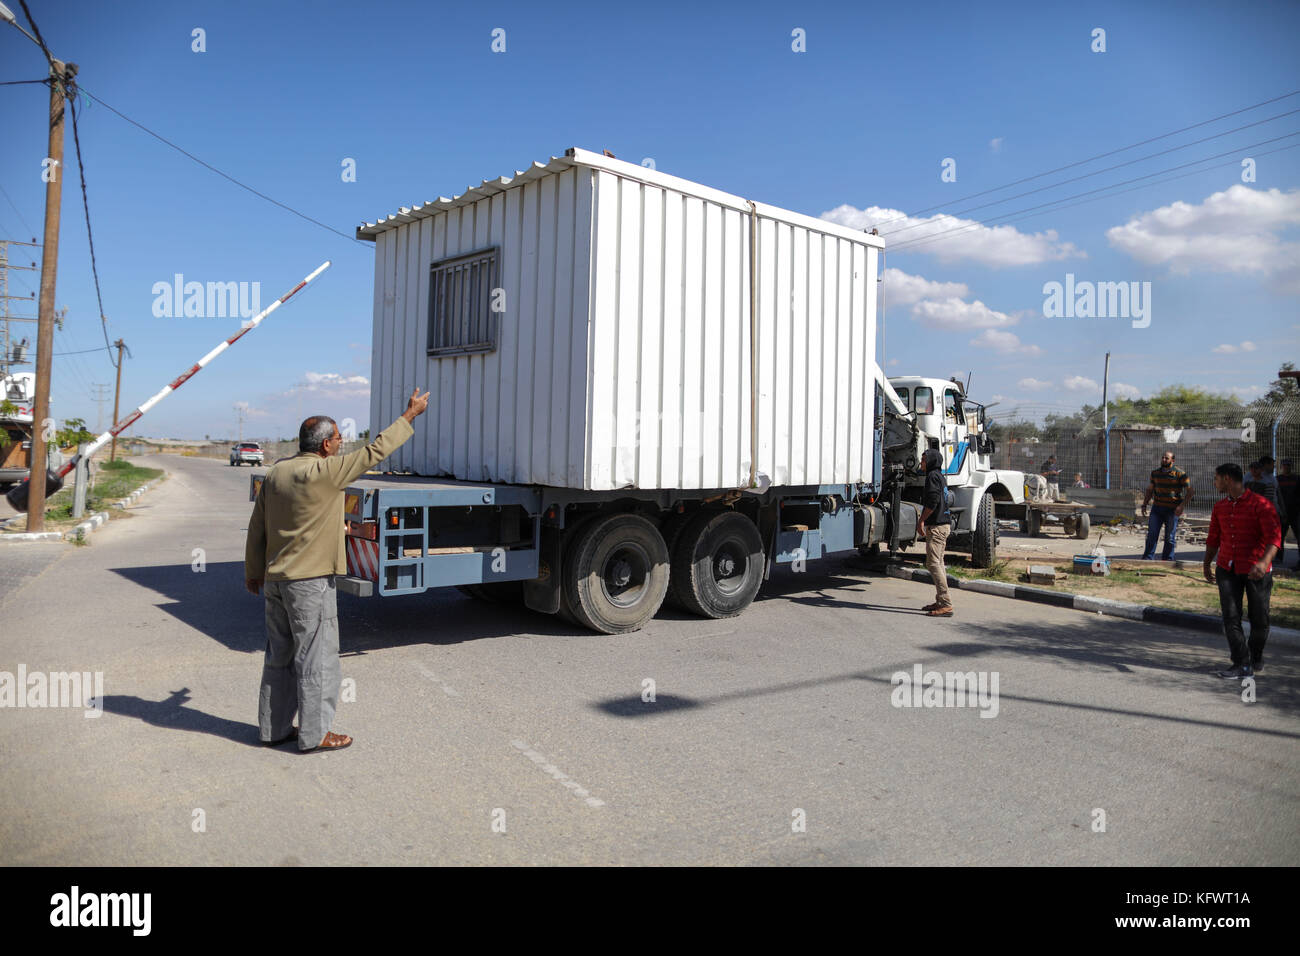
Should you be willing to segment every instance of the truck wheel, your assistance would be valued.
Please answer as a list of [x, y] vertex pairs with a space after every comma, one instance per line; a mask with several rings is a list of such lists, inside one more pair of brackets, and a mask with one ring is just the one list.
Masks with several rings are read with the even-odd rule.
[[990, 568], [996, 559], [996, 550], [998, 539], [998, 526], [994, 513], [994, 505], [991, 495], [984, 494], [979, 504], [971, 548], [971, 563], [974, 568]]
[[1085, 540], [1089, 537], [1090, 527], [1090, 516], [1085, 512], [1078, 515], [1075, 533], [1075, 537], [1081, 540]]
[[1039, 533], [1041, 529], [1042, 516], [1040, 512], [1035, 509], [1026, 508], [1026, 533], [1031, 537], [1036, 537]]
[[672, 579], [675, 596], [683, 608], [695, 614], [715, 619], [737, 616], [752, 602], [762, 584], [765, 560], [761, 537], [755, 524], [744, 515], [733, 511], [706, 511], [698, 514], [680, 535], [673, 558]]
[[668, 550], [657, 527], [642, 516], [632, 514], [615, 514], [594, 521], [575, 537], [565, 557], [563, 572], [563, 586], [568, 607], [580, 623], [594, 630], [610, 634], [634, 631], [645, 625], [659, 610], [668, 588], [670, 574]]

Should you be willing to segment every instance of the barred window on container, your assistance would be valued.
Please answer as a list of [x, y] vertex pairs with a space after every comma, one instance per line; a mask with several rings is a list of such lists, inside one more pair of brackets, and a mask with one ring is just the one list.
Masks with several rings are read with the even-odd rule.
[[492, 311], [493, 292], [498, 286], [498, 248], [493, 247], [434, 262], [431, 268], [427, 353], [431, 356], [459, 355], [494, 351], [497, 347], [498, 326], [497, 313]]

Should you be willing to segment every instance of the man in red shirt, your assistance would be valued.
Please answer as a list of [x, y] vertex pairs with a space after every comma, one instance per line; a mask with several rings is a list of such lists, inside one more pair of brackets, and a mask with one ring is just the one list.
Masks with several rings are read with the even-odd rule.
[[[1238, 464], [1226, 463], [1216, 467], [1215, 488], [1226, 496], [1214, 505], [1207, 540], [1203, 568], [1205, 580], [1218, 584], [1223, 622], [1231, 656], [1232, 668], [1218, 673], [1221, 678], [1239, 679], [1250, 677], [1261, 669], [1263, 652], [1269, 629], [1269, 604], [1272, 585], [1271, 562], [1280, 545], [1280, 526], [1277, 513], [1268, 500], [1244, 487], [1242, 470]], [[1249, 643], [1245, 639], [1241, 623], [1243, 594], [1248, 602], [1251, 627]], [[1217, 554], [1217, 568], [1211, 573], [1211, 562]]]

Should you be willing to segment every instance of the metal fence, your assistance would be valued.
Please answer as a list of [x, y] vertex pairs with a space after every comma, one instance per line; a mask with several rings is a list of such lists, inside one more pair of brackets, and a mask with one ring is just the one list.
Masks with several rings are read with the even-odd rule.
[[[1110, 419], [1108, 436], [1099, 412], [1089, 417], [1060, 406], [1030, 405], [990, 409], [997, 449], [993, 459], [994, 466], [1037, 473], [1051, 454], [1062, 472], [1060, 483], [1063, 493], [1074, 483], [1076, 473], [1091, 487], [1144, 491], [1165, 450], [1174, 452], [1176, 465], [1188, 474], [1195, 494], [1187, 513], [1206, 517], [1218, 497], [1212, 479], [1217, 465], [1236, 461], [1250, 481], [1249, 464], [1263, 456], [1300, 461], [1300, 401], [1240, 403], [1226, 400], [1160, 408], [1158, 412], [1120, 408]], [[1106, 471], [1109, 451], [1109, 485]]]

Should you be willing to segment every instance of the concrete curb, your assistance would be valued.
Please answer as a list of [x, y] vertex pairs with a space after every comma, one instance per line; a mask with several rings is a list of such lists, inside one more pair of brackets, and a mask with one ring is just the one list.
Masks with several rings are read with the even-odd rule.
[[64, 534], [65, 539], [72, 540], [81, 538], [97, 529], [107, 522], [110, 516], [107, 512], [97, 512], [88, 519], [78, 524]]
[[0, 542], [11, 542], [18, 543], [42, 541], [57, 541], [63, 539], [63, 535], [59, 532], [41, 532], [31, 533], [26, 532], [20, 533], [0, 535]]
[[166, 474], [147, 482], [127, 497], [119, 500], [111, 505], [117, 509], [124, 509], [128, 507], [132, 504], [140, 497], [166, 478]]
[[[998, 581], [961, 579], [948, 575], [949, 587], [1094, 613], [1098, 613], [1142, 622], [1160, 624], [1223, 635], [1222, 619], [1215, 616], [1123, 602], [1092, 596], [1081, 595]], [[927, 570], [888, 565], [885, 569], [887, 575], [895, 578], [931, 584], [933, 579]], [[1291, 646], [1300, 646], [1300, 630], [1270, 626], [1269, 639]], [[1244, 630], [1249, 634], [1249, 624], [1243, 621]]]

